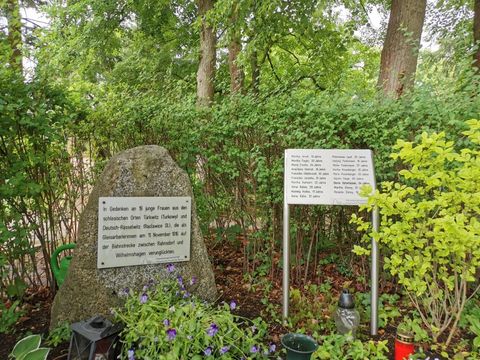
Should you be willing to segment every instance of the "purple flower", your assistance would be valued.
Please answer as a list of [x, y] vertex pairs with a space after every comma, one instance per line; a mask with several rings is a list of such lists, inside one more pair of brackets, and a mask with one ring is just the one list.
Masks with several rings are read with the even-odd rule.
[[177, 277], [178, 284], [183, 288], [183, 277], [179, 275]]
[[120, 296], [128, 296], [130, 292], [130, 289], [127, 287], [123, 289], [120, 292]]
[[233, 299], [230, 303], [230, 309], [233, 310], [235, 309], [237, 305], [235, 301]]
[[271, 343], [269, 347], [269, 352], [272, 353], [276, 351], [276, 345], [273, 343]]
[[254, 345], [250, 348], [250, 352], [253, 353], [257, 353], [259, 350], [257, 346], [255, 345]]
[[212, 349], [210, 346], [208, 347], [204, 350], [204, 354], [207, 356], [210, 356], [212, 353]]
[[165, 326], [169, 326], [170, 324], [170, 323], [169, 319], [165, 319], [164, 318], [163, 323]]
[[135, 351], [131, 349], [130, 350], [129, 349], [127, 353], [128, 355], [128, 360], [135, 360], [134, 352]]
[[183, 298], [189, 298], [190, 297], [190, 293], [189, 292], [185, 292], [183, 296]]
[[154, 281], [155, 280], [151, 279], [147, 282], [148, 283], [144, 285], [143, 290], [144, 291], [146, 291], [154, 285]]
[[177, 334], [177, 332], [174, 328], [170, 328], [166, 330], [168, 341], [170, 341], [174, 340]]
[[172, 264], [168, 264], [167, 266], [167, 270], [170, 274], [171, 273], [175, 271], [175, 266]]
[[230, 347], [228, 346], [223, 346], [220, 350], [220, 354], [222, 355], [229, 351]]
[[140, 299], [140, 302], [141, 304], [145, 304], [147, 302], [148, 298], [147, 294], [145, 293], [144, 292]]
[[214, 323], [213, 322], [207, 330], [207, 334], [212, 337], [217, 333], [219, 329], [218, 330], [218, 326]]
[[190, 285], [194, 285], [197, 281], [197, 279], [195, 276], [191, 278], [190, 281]]

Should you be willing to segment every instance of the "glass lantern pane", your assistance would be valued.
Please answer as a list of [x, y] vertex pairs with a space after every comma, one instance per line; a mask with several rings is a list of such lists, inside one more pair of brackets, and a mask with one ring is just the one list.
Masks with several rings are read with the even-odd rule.
[[71, 353], [69, 359], [72, 360], [89, 360], [89, 356], [91, 348], [95, 344], [93, 342], [76, 333], [73, 333], [72, 337], [72, 346]]

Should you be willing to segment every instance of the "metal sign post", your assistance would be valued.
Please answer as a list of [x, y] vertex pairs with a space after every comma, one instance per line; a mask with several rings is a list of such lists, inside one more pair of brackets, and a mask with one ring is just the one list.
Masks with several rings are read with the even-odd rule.
[[289, 232], [289, 207], [288, 203], [284, 200], [283, 221], [283, 269], [283, 317], [285, 320], [288, 316], [289, 294], [289, 271], [290, 255]]
[[[376, 241], [372, 237], [371, 244], [371, 335], [373, 336], [377, 335], [378, 329], [378, 317], [379, 295], [378, 287], [379, 279], [379, 256], [378, 245]], [[379, 228], [379, 214], [378, 209], [379, 208], [375, 207], [372, 214], [372, 223], [373, 231], [378, 232]]]
[[[290, 245], [289, 236], [289, 204], [315, 205], [358, 205], [363, 204], [367, 201], [358, 194], [362, 185], [369, 184], [374, 189], [376, 188], [372, 154], [371, 150], [319, 149], [286, 149], [285, 153], [284, 198], [283, 223], [283, 319], [288, 318], [289, 294]], [[371, 335], [376, 335], [378, 330], [378, 247], [376, 241], [372, 239], [371, 290]], [[377, 231], [379, 226], [378, 209], [375, 208], [372, 219], [373, 230]]]

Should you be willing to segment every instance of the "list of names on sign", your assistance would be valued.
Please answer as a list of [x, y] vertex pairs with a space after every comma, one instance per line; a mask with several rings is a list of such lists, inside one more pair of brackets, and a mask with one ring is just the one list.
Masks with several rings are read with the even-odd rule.
[[286, 203], [291, 204], [312, 204], [335, 205], [356, 205], [365, 203], [366, 199], [359, 195], [360, 188], [366, 183], [375, 188], [374, 171], [371, 150], [350, 150], [336, 149], [332, 150], [312, 149], [287, 149], [285, 153], [285, 182], [284, 187]]
[[104, 268], [152, 264], [171, 262], [188, 261], [190, 257], [191, 209], [191, 197], [99, 197], [98, 246], [97, 268]]

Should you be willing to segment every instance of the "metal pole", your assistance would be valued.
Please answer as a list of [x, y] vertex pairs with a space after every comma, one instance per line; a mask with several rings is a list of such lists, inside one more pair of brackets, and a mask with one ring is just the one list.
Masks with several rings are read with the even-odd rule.
[[289, 270], [290, 266], [289, 261], [290, 252], [289, 235], [289, 206], [285, 198], [284, 200], [283, 215], [283, 318], [285, 321], [288, 317], [289, 295]]
[[[379, 257], [378, 246], [377, 242], [372, 237], [371, 244], [371, 335], [373, 336], [377, 335], [378, 329], [378, 315], [379, 295], [378, 291], [379, 277]], [[372, 214], [372, 226], [374, 232], [378, 232], [379, 228], [379, 212], [377, 207], [374, 207]]]

